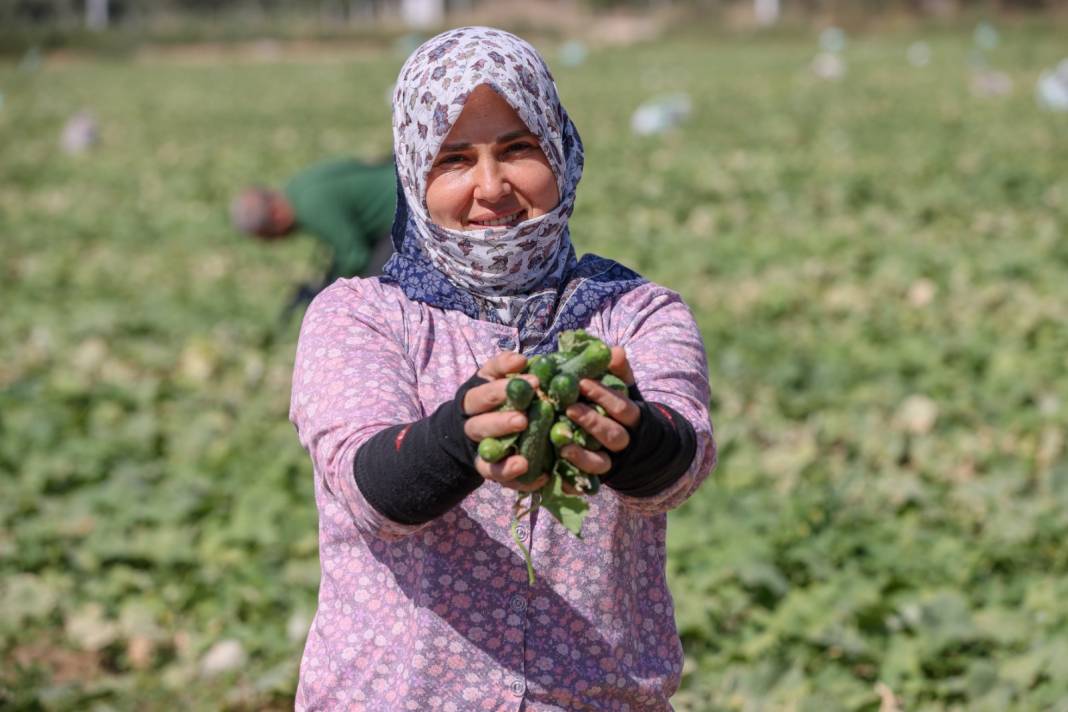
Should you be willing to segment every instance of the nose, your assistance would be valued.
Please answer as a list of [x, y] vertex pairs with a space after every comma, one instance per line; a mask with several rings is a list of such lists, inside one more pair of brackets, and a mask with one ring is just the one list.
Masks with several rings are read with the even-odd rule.
[[496, 203], [511, 192], [512, 188], [505, 175], [501, 163], [494, 158], [490, 157], [480, 160], [476, 170], [475, 198], [488, 203]]

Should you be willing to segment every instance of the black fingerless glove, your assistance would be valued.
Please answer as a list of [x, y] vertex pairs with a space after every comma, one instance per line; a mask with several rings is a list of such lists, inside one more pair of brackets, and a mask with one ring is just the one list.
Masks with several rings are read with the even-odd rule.
[[484, 481], [474, 467], [478, 445], [464, 434], [463, 399], [469, 390], [488, 381], [476, 375], [460, 386], [454, 399], [443, 404], [431, 415], [413, 423], [391, 426], [376, 434], [360, 447], [354, 459], [354, 474], [357, 485], [364, 498], [379, 512], [391, 520], [402, 524], [413, 525], [423, 524], [443, 514], [458, 504]]
[[691, 424], [678, 412], [666, 405], [645, 401], [636, 385], [630, 385], [629, 396], [639, 408], [641, 415], [638, 425], [633, 429], [628, 428], [630, 442], [625, 449], [617, 453], [609, 453], [613, 461], [612, 469], [602, 479], [604, 485], [630, 497], [652, 497], [665, 491], [678, 481], [691, 465], [696, 451], [696, 434]]

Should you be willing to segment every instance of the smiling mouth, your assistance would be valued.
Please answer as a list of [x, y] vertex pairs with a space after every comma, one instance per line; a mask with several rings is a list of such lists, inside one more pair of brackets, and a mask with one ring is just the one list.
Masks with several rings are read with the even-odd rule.
[[510, 227], [517, 225], [525, 219], [526, 210], [520, 210], [502, 217], [489, 220], [469, 220], [468, 225], [473, 228], [486, 228], [501, 227], [505, 226]]

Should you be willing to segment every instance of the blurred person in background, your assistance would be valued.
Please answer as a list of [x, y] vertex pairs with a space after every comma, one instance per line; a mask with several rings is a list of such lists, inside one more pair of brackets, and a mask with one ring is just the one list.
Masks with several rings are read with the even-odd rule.
[[275, 241], [300, 233], [311, 234], [330, 250], [331, 260], [322, 278], [299, 285], [283, 313], [286, 320], [293, 312], [309, 303], [314, 296], [337, 279], [377, 274], [393, 252], [389, 235], [396, 206], [396, 183], [393, 162], [365, 162], [353, 159], [338, 159], [319, 162], [298, 173], [280, 190], [258, 186], [245, 187], [231, 203], [231, 218], [235, 229], [265, 241]]

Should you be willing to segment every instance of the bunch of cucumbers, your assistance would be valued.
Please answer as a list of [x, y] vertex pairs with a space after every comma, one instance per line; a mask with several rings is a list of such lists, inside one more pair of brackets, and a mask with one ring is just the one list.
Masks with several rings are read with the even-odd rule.
[[[600, 487], [599, 477], [581, 470], [558, 455], [559, 450], [570, 443], [596, 452], [602, 445], [565, 415], [566, 408], [580, 400], [579, 381], [584, 378], [598, 380], [607, 387], [626, 393], [627, 387], [622, 380], [607, 371], [612, 356], [610, 348], [602, 341], [580, 329], [560, 333], [557, 352], [531, 357], [524, 371], [537, 377], [539, 385], [536, 389], [517, 374], [512, 374], [506, 388], [507, 400], [500, 409], [526, 412], [528, 424], [524, 431], [506, 437], [482, 439], [478, 449], [479, 457], [488, 462], [496, 462], [514, 454], [522, 455], [529, 462], [528, 471], [517, 480], [524, 483], [534, 482], [544, 472], [561, 479], [581, 494], [595, 494]], [[590, 403], [591, 407], [605, 414], [600, 405]]]

